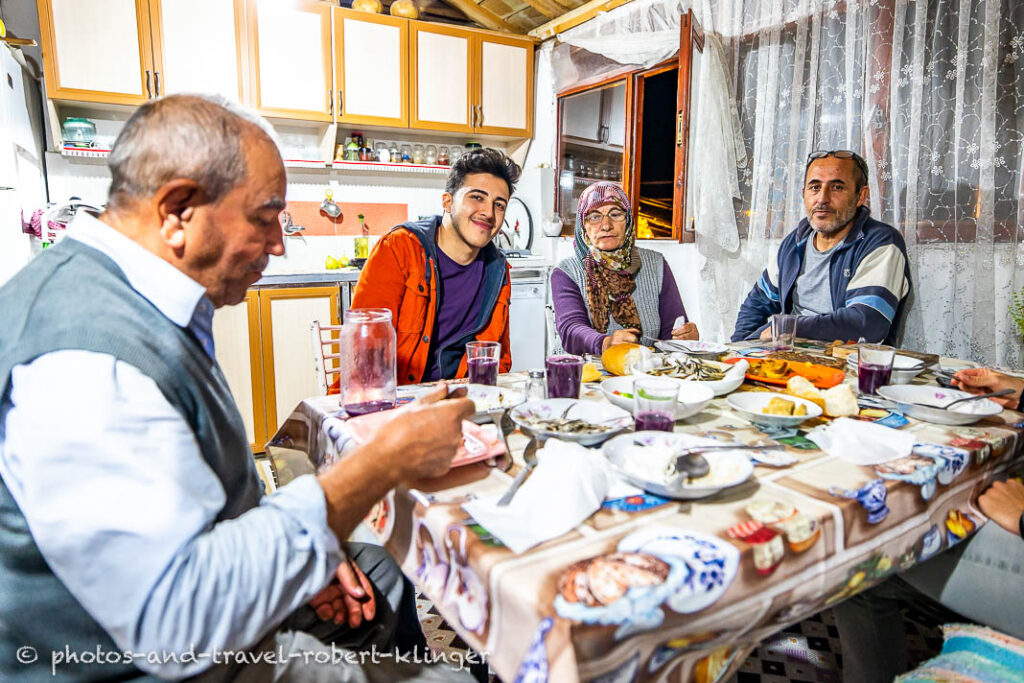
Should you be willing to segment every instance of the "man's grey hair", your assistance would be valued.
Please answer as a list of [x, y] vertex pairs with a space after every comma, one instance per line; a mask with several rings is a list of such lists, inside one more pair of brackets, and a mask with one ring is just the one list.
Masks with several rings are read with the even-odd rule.
[[279, 148], [276, 132], [262, 117], [219, 96], [205, 95], [171, 95], [143, 104], [132, 115], [115, 141], [108, 160], [112, 181], [109, 192], [109, 204], [115, 208], [129, 199], [152, 196], [159, 188], [171, 180], [185, 178], [193, 180], [201, 186], [209, 202], [215, 202], [243, 181], [246, 175], [246, 165], [242, 138], [249, 134], [264, 135]]

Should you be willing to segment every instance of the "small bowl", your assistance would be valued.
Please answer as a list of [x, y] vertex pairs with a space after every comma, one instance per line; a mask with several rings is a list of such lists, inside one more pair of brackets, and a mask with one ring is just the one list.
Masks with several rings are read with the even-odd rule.
[[[630, 413], [616, 406], [596, 401], [560, 398], [530, 401], [519, 405], [512, 409], [509, 414], [512, 420], [518, 425], [526, 428], [538, 436], [576, 442], [585, 446], [598, 444], [633, 424]], [[609, 427], [606, 431], [595, 433], [577, 434], [541, 429], [532, 424], [532, 418], [557, 418], [566, 413], [568, 408], [567, 419], [577, 418], [593, 423], [599, 423]]]
[[[918, 375], [922, 372], [927, 369], [927, 365], [918, 359], [896, 353], [894, 357], [890, 383], [893, 384], [908, 384]], [[858, 373], [858, 353], [852, 353], [847, 358], [847, 371], [856, 376]]]
[[[482, 421], [490, 422], [489, 411], [501, 408], [507, 410], [525, 401], [526, 397], [522, 390], [507, 387], [476, 384], [466, 384], [467, 397], [474, 402], [476, 412], [470, 419], [475, 422]], [[433, 392], [436, 387], [430, 386], [416, 393], [416, 398]], [[459, 385], [453, 385], [454, 389]]]
[[[771, 427], [794, 427], [809, 419], [820, 417], [823, 411], [821, 407], [810, 401], [796, 396], [771, 392], [743, 392], [728, 396], [726, 400], [730, 406], [753, 424]], [[761, 412], [773, 398], [781, 398], [806, 407], [807, 414], [798, 416], [771, 415]]]
[[705, 360], [705, 362], [726, 371], [726, 375], [722, 380], [712, 381], [705, 381], [686, 379], [680, 379], [666, 376], [635, 373], [639, 376], [648, 376], [675, 381], [685, 385], [697, 384], [711, 388], [715, 396], [722, 396], [733, 392], [744, 382], [746, 373], [749, 368], [749, 364], [745, 359], [733, 364], [729, 364]]
[[[714, 397], [714, 391], [703, 382], [694, 382], [675, 380], [680, 386], [675, 418], [677, 420], [685, 419], [698, 413], [706, 407]], [[633, 413], [635, 405], [632, 397], [635, 377], [623, 376], [609, 378], [601, 382], [601, 389], [608, 401], [618, 407]]]

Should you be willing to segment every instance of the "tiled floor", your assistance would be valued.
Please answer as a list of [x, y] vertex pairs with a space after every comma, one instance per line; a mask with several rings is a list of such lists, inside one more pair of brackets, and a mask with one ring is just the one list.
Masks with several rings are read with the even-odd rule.
[[[734, 683], [841, 683], [842, 659], [837, 631], [831, 612], [827, 611], [792, 626], [761, 643], [757, 650], [744, 662], [737, 676], [733, 679]], [[942, 638], [937, 618], [908, 605], [905, 609], [910, 662], [915, 664], [937, 654], [941, 648]], [[465, 642], [454, 632], [437, 612], [430, 601], [420, 596], [417, 603], [421, 623], [429, 645], [436, 652], [448, 652], [467, 649]]]

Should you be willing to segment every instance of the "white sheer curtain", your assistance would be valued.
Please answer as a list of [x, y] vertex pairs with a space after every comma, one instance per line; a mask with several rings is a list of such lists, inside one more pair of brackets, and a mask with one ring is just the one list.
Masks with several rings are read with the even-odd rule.
[[[805, 215], [800, 192], [806, 155], [814, 149], [851, 149], [862, 153], [869, 165], [872, 214], [902, 231], [907, 242], [915, 291], [904, 330], [903, 346], [1010, 367], [1024, 366], [1020, 337], [1008, 313], [1010, 295], [1024, 284], [1018, 268], [1024, 261], [1024, 6], [1020, 0], [680, 0], [666, 3], [638, 0], [592, 21], [586, 49], [615, 58], [615, 50], [601, 46], [602, 34], [614, 46], [626, 32], [635, 43], [649, 44], [636, 21], [615, 30], [615, 16], [656, 6], [694, 10], [709, 36], [720, 38], [724, 60], [704, 59], [701, 86], [726, 79], [727, 105], [706, 104], [704, 90], [697, 116], [699, 151], [694, 156], [703, 212], [698, 214], [697, 247], [707, 260], [702, 268], [703, 323], [707, 337], [729, 336], [740, 302], [781, 239]], [[732, 224], [722, 218], [732, 188], [721, 180], [725, 172], [738, 175], [738, 195]], [[737, 108], [741, 146], [730, 145], [731, 122], [723, 120], [729, 104]], [[737, 225], [742, 239], [728, 239]], [[717, 132], [715, 139], [700, 136], [701, 132]]]

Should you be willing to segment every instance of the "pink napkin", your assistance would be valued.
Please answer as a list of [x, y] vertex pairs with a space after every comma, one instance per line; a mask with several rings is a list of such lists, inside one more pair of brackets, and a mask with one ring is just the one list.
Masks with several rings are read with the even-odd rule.
[[[452, 462], [453, 468], [504, 454], [506, 450], [503, 441], [487, 429], [464, 419], [462, 423], [463, 440]], [[345, 423], [346, 430], [354, 441], [361, 445], [371, 439], [376, 431], [394, 419], [402, 408], [392, 410], [376, 412], [349, 419]]]

